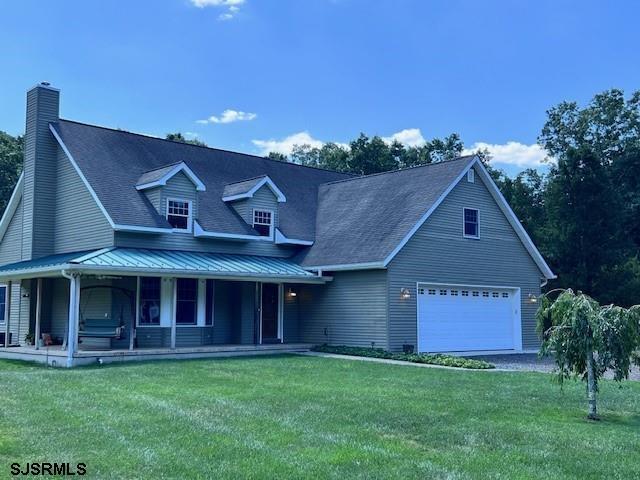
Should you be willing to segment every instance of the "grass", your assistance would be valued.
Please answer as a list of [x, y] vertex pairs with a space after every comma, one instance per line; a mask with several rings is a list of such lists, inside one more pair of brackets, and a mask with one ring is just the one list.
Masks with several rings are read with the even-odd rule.
[[485, 361], [465, 358], [451, 355], [439, 354], [409, 353], [393, 353], [380, 348], [370, 348], [346, 346], [340, 346], [320, 345], [315, 347], [311, 350], [318, 352], [386, 359], [415, 363], [472, 369], [491, 369], [496, 367], [492, 364]]
[[601, 386], [601, 423], [585, 421], [585, 393], [583, 385], [569, 381], [562, 392], [548, 374], [428, 369], [316, 357], [284, 356], [127, 364], [66, 370], [0, 361], [0, 478], [9, 478], [9, 465], [14, 462], [86, 462], [88, 478], [441, 478], [445, 479], [528, 478], [622, 479], [640, 477], [640, 383], [628, 382], [619, 386], [607, 380]]

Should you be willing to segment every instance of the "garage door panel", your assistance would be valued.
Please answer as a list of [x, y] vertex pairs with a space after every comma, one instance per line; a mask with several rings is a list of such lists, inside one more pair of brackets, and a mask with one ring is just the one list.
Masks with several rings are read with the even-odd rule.
[[464, 287], [448, 287], [421, 285], [418, 290], [418, 321], [419, 347], [420, 351], [438, 352], [447, 351], [496, 350], [514, 349], [514, 291], [503, 289]]

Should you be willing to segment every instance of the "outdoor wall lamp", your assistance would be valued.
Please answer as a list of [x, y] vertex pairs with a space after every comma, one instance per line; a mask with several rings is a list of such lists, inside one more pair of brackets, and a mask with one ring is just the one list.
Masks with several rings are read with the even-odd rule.
[[531, 293], [528, 295], [528, 299], [529, 303], [530, 303], [534, 304], [538, 302], [538, 297], [535, 295]]
[[289, 297], [291, 297], [293, 298], [297, 296], [297, 293], [294, 291], [293, 291], [291, 287], [290, 287], [287, 293]]
[[410, 298], [411, 297], [411, 293], [409, 289], [405, 287], [403, 288], [401, 288], [400, 295], [400, 296], [402, 300], [406, 300]]

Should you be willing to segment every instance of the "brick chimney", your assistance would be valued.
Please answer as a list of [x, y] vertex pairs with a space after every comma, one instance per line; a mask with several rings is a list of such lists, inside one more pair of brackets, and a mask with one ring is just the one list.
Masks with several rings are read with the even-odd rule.
[[23, 231], [22, 260], [28, 260], [48, 255], [53, 252], [53, 246], [55, 203], [57, 144], [48, 124], [59, 120], [59, 90], [52, 87], [45, 81], [30, 89], [27, 94], [24, 169], [23, 212]]

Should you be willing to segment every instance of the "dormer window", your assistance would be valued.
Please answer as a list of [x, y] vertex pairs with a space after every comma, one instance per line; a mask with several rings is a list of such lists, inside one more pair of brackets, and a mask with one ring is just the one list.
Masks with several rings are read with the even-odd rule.
[[192, 206], [190, 201], [174, 199], [167, 199], [167, 220], [174, 230], [189, 232], [191, 231], [192, 219]]
[[268, 210], [261, 210], [253, 209], [253, 228], [258, 232], [260, 236], [271, 237], [273, 236], [273, 212]]

